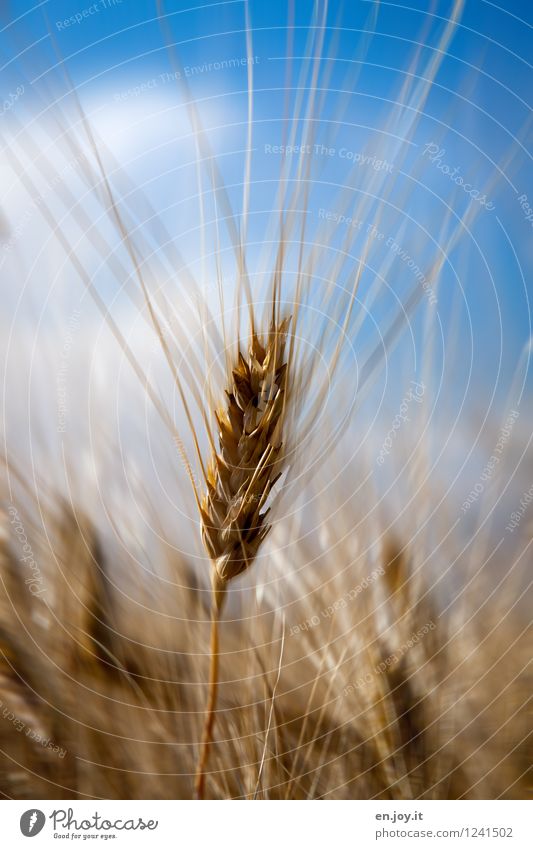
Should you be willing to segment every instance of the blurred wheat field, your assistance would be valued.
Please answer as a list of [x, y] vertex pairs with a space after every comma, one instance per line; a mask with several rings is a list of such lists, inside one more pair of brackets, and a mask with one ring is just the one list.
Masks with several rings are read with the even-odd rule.
[[[377, 68], [372, 39], [380, 30], [381, 3], [362, 4], [360, 28], [340, 25], [345, 4], [290, 5], [270, 32], [254, 3], [239, 5], [238, 41], [196, 65], [173, 29], [177, 20], [157, 3], [157, 41], [168, 70], [134, 84], [125, 77], [87, 94], [74, 49], [57, 42], [62, 26], [49, 36], [56, 56], [42, 85], [29, 56], [18, 56], [22, 106], [10, 106], [3, 145], [3, 272], [7, 285], [2, 347], [3, 392], [0, 539], [0, 793], [9, 799], [341, 799], [522, 799], [531, 797], [531, 516], [531, 410], [528, 389], [530, 338], [503, 298], [503, 271], [482, 249], [498, 185], [520, 174], [523, 121], [500, 149], [497, 167], [474, 171], [476, 197], [447, 179], [443, 205], [434, 211], [436, 161], [460, 156], [444, 132], [455, 123], [456, 94], [467, 103], [486, 71], [472, 67], [459, 83], [443, 74], [449, 54], [462, 48], [464, 4], [456, 0], [442, 17], [429, 12], [388, 89], [375, 69], [384, 112], [375, 111], [366, 68]], [[203, 79], [215, 70], [228, 74], [243, 72], [234, 90]], [[480, 289], [489, 279], [496, 291], [495, 306]], [[430, 137], [423, 121], [437, 114]], [[137, 101], [146, 92], [155, 112]]]

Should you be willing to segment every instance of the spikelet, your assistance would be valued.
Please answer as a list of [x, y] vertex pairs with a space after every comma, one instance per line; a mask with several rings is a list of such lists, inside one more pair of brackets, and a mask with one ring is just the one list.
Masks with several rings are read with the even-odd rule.
[[216, 583], [221, 588], [251, 565], [270, 528], [265, 520], [270, 508], [262, 512], [276, 482], [282, 473], [283, 457], [282, 436], [287, 387], [287, 363], [285, 359], [286, 336], [290, 319], [285, 319], [276, 326], [272, 324], [264, 346], [256, 333], [252, 332], [247, 358], [239, 351], [237, 364], [232, 370], [232, 386], [227, 391], [227, 408], [215, 411], [218, 427], [219, 452], [214, 455], [209, 468], [206, 493], [201, 506], [202, 532], [204, 543], [214, 566]]

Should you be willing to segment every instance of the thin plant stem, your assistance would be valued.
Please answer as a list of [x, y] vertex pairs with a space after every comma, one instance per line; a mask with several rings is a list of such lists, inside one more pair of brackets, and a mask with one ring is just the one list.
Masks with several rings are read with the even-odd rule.
[[205, 715], [200, 754], [195, 775], [195, 799], [205, 799], [206, 772], [210, 751], [213, 740], [213, 731], [215, 720], [219, 678], [219, 626], [221, 612], [225, 595], [223, 590], [214, 585], [211, 621], [210, 648], [210, 665], [208, 698]]

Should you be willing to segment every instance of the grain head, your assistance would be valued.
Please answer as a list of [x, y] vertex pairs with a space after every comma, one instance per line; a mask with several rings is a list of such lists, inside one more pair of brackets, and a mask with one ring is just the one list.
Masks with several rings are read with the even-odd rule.
[[246, 357], [239, 350], [237, 362], [231, 372], [231, 386], [226, 390], [227, 400], [226, 408], [217, 410], [219, 450], [212, 458], [208, 473], [207, 488], [201, 507], [203, 540], [214, 566], [216, 581], [221, 588], [251, 565], [269, 529], [266, 519], [269, 508], [264, 509], [274, 485], [283, 472], [283, 424], [287, 393], [286, 335], [290, 319], [284, 319], [277, 326], [272, 325], [264, 342], [253, 331]]

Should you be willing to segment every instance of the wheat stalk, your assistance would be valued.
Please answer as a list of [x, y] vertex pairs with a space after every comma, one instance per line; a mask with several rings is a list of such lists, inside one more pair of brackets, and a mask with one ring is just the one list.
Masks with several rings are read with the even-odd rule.
[[285, 343], [290, 319], [286, 318], [278, 323], [272, 322], [264, 344], [252, 327], [250, 343], [246, 357], [239, 350], [236, 363], [231, 372], [231, 388], [226, 390], [227, 405], [215, 411], [218, 428], [219, 451], [214, 453], [208, 470], [207, 491], [200, 506], [203, 540], [213, 565], [212, 584], [213, 590], [210, 659], [209, 692], [200, 755], [196, 773], [195, 790], [197, 798], [203, 798], [205, 790], [205, 774], [212, 740], [218, 688], [219, 638], [219, 622], [228, 583], [251, 566], [270, 528], [265, 520], [270, 508], [263, 510], [275, 484], [283, 470], [283, 447], [282, 434], [287, 395], [287, 365]]

